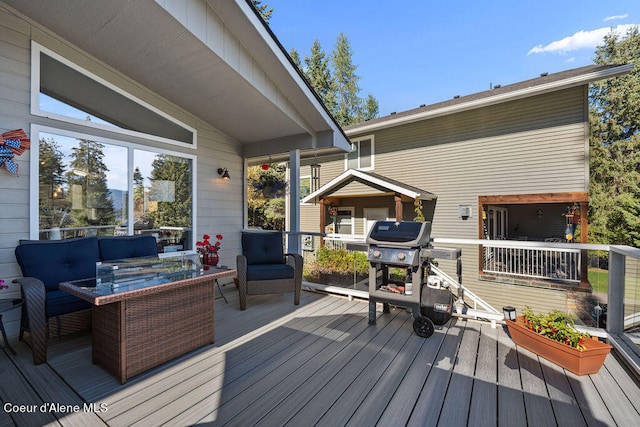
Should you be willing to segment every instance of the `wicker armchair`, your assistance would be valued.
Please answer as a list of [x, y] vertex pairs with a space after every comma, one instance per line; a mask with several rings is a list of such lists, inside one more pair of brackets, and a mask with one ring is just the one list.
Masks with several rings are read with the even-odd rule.
[[298, 305], [300, 301], [303, 261], [302, 256], [298, 254], [285, 254], [283, 248], [283, 236], [281, 232], [247, 232], [242, 234], [242, 248], [243, 254], [237, 256], [238, 285], [240, 309], [245, 311], [247, 295], [294, 292], [294, 304]]

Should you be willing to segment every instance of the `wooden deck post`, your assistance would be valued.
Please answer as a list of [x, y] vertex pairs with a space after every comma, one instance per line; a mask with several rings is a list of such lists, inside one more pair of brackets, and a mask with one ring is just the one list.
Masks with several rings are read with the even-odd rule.
[[396, 221], [399, 221], [398, 222], [403, 220], [403, 210], [402, 199], [399, 195], [395, 195], [394, 199], [395, 201], [395, 213]]
[[[591, 288], [588, 278], [588, 272], [589, 262], [588, 251], [584, 249], [580, 251], [580, 277], [581, 277], [579, 286], [582, 288]], [[580, 243], [584, 244], [588, 243], [588, 219], [587, 215], [588, 209], [588, 202], [580, 202]]]
[[[324, 198], [320, 198], [319, 202], [320, 212], [320, 233], [324, 233], [325, 232], [326, 222], [326, 203]], [[324, 241], [324, 237], [320, 236], [320, 248], [324, 247], [325, 242]]]

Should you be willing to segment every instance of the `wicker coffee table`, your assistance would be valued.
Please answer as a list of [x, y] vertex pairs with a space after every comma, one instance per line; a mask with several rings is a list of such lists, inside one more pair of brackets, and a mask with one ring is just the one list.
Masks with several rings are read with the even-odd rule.
[[92, 361], [119, 378], [122, 384], [132, 377], [195, 349], [214, 342], [214, 307], [216, 282], [219, 278], [237, 275], [234, 269], [212, 268], [203, 272], [184, 273], [181, 279], [157, 285], [152, 279], [142, 278], [134, 285], [121, 286], [97, 285], [95, 279], [61, 283], [59, 288], [93, 304], [92, 313]]

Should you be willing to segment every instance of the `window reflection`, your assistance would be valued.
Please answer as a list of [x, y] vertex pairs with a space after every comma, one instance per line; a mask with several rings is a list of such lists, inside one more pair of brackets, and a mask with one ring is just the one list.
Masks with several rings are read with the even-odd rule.
[[192, 247], [192, 217], [193, 213], [192, 196], [192, 163], [190, 159], [164, 154], [141, 150], [134, 150], [134, 171], [133, 175], [134, 189], [134, 230], [135, 234], [150, 233], [156, 237], [160, 252], [169, 252], [186, 250]]
[[96, 235], [113, 235], [115, 224], [127, 220], [126, 200], [127, 196], [126, 164], [123, 170], [122, 159], [127, 157], [127, 148], [99, 142], [88, 139], [81, 139], [41, 132], [39, 139], [39, 218], [40, 238], [49, 239], [57, 239]]
[[[86, 139], [41, 132], [39, 138], [39, 234], [41, 239], [62, 239], [95, 235], [124, 235], [150, 233], [157, 239], [159, 252], [170, 252], [188, 250], [193, 247], [192, 227], [193, 207], [193, 169], [192, 160], [184, 157], [138, 149]], [[133, 223], [129, 225], [129, 188], [133, 189], [132, 201]], [[133, 172], [128, 171], [129, 155], [133, 156]]]

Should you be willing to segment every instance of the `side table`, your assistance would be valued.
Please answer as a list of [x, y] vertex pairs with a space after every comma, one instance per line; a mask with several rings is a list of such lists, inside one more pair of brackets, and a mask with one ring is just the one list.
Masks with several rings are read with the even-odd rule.
[[19, 307], [23, 305], [23, 299], [0, 299], [0, 330], [4, 342], [4, 346], [0, 348], [8, 348], [10, 352], [14, 355], [17, 353], [11, 347], [8, 341], [2, 317], [3, 313], [10, 311]]

